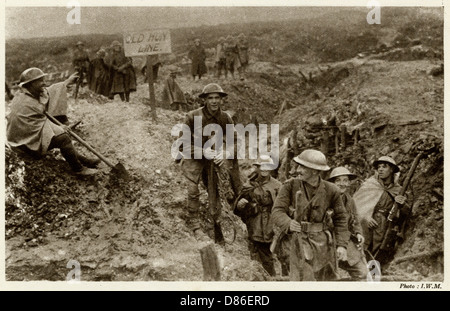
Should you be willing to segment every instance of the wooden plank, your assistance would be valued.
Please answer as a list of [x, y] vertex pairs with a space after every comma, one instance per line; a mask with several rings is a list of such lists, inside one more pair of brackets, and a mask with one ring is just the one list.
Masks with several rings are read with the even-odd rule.
[[151, 111], [152, 119], [155, 123], [157, 121], [156, 108], [156, 103], [154, 85], [153, 68], [153, 64], [158, 56], [152, 55], [147, 55], [147, 66], [146, 70], [148, 83], [149, 85], [149, 94]]
[[203, 267], [203, 281], [220, 281], [221, 277], [221, 271], [218, 256], [213, 244], [208, 244], [208, 245], [200, 249], [201, 258]]

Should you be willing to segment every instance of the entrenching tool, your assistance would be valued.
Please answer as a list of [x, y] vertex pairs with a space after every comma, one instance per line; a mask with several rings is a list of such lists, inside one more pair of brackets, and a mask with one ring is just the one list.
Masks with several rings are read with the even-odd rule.
[[[101, 160], [105, 163], [112, 168], [113, 173], [117, 176], [125, 180], [127, 180], [130, 178], [129, 174], [123, 165], [119, 161], [119, 163], [115, 165], [111, 163], [111, 162], [98, 152], [85, 141], [71, 130], [69, 128], [65, 131], [98, 157]], [[64, 125], [46, 112], [44, 112], [45, 114], [51, 121], [60, 126]]]

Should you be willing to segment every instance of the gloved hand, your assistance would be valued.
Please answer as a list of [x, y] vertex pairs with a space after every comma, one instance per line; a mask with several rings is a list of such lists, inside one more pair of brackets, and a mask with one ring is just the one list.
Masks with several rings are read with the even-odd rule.
[[222, 152], [220, 151], [216, 151], [216, 156], [214, 158], [214, 163], [219, 166], [222, 166], [224, 163], [226, 159], [230, 157], [230, 153], [228, 151], [224, 150]]
[[64, 85], [67, 87], [68, 85], [76, 82], [76, 81], [79, 77], [79, 76], [78, 72], [75, 72], [64, 81]]
[[217, 152], [211, 149], [211, 148], [207, 148], [203, 150], [203, 154], [205, 158], [209, 160], [213, 160], [217, 155]]
[[378, 224], [371, 216], [368, 221], [368, 227], [371, 229], [378, 227]]
[[404, 205], [406, 201], [406, 197], [401, 195], [397, 195], [396, 197], [395, 195], [395, 199], [394, 197], [396, 203], [398, 203], [400, 205]]
[[239, 200], [237, 204], [237, 208], [239, 209], [243, 209], [248, 202], [249, 201], [244, 198], [243, 198]]
[[289, 230], [291, 232], [301, 232], [301, 227], [300, 223], [299, 223], [295, 220], [291, 220]]
[[336, 252], [337, 259], [341, 261], [347, 261], [347, 251], [344, 247], [340, 246], [338, 246]]
[[365, 240], [365, 239], [361, 234], [357, 233], [356, 236], [358, 242], [357, 247], [359, 249], [361, 249], [364, 244]]

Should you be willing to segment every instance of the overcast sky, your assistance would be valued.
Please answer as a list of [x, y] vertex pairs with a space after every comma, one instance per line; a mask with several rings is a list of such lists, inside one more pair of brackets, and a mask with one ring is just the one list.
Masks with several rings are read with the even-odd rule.
[[323, 13], [324, 8], [287, 7], [81, 7], [81, 23], [72, 25], [67, 22], [67, 15], [72, 10], [65, 7], [7, 7], [5, 11], [5, 35], [6, 39], [15, 38], [61, 36], [94, 33], [111, 34], [129, 31], [153, 29], [158, 28], [176, 28], [193, 26], [273, 20], [296, 19]]

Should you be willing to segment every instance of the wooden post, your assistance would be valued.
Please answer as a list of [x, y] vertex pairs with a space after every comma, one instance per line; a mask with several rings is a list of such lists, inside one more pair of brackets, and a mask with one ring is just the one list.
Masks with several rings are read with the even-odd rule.
[[339, 133], [339, 128], [337, 128], [334, 130], [334, 134], [335, 150], [335, 154], [338, 154], [339, 152], [339, 137], [340, 131]]
[[341, 139], [341, 144], [343, 149], [345, 150], [346, 148], [346, 127], [345, 125], [341, 125], [340, 127]]
[[153, 66], [154, 62], [156, 61], [157, 55], [147, 55], [147, 66], [146, 70], [147, 74], [147, 78], [149, 86], [149, 95], [151, 111], [153, 121], [155, 122], [157, 121], [156, 108], [156, 103], [154, 87]]
[[328, 155], [329, 139], [329, 135], [328, 130], [323, 130], [322, 134], [321, 151], [326, 155]]
[[220, 266], [218, 256], [213, 244], [208, 244], [208, 245], [200, 249], [201, 258], [202, 262], [204, 275], [203, 276], [203, 281], [220, 281], [221, 275], [220, 270]]

